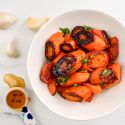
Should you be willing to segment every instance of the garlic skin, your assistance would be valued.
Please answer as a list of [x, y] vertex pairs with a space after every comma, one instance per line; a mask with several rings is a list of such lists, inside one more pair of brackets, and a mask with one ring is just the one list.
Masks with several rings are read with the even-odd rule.
[[17, 18], [16, 16], [9, 13], [4, 12], [0, 12], [0, 29], [5, 29], [9, 27], [16, 22]]
[[6, 55], [9, 57], [14, 58], [18, 57], [18, 52], [15, 41], [14, 37], [10, 38], [12, 39], [7, 43], [5, 50]]
[[28, 17], [27, 21], [26, 22], [26, 23], [30, 30], [31, 29], [33, 31], [37, 31], [50, 19], [48, 17], [38, 18], [32, 17]]

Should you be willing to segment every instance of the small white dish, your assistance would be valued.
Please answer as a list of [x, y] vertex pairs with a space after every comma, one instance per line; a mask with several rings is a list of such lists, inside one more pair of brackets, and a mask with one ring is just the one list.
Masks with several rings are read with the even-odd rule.
[[[44, 105], [50, 109], [52, 111], [66, 118], [77, 120], [83, 120], [94, 119], [108, 114], [112, 112], [125, 103], [125, 76], [125, 63], [124, 53], [125, 41], [125, 29], [123, 25], [114, 18], [102, 12], [97, 11], [93, 10], [73, 10], [75, 11], [66, 12], [53, 18], [46, 24], [42, 27], [33, 40], [29, 51], [28, 58], [27, 66], [28, 70], [28, 74], [34, 91]], [[119, 84], [108, 90], [99, 95], [96, 95], [94, 99], [89, 103], [84, 102], [80, 103], [71, 102], [64, 99], [57, 94], [55, 96], [51, 96], [49, 93], [47, 86], [40, 81], [39, 76], [40, 70], [44, 63], [46, 61], [44, 52], [46, 40], [55, 32], [59, 30], [59, 27], [67, 27], [72, 29], [72, 28], [77, 25], [86, 25], [91, 26], [97, 28], [103, 29], [107, 31], [109, 35], [113, 36], [117, 36], [119, 39], [119, 56], [118, 60], [120, 64], [122, 67], [122, 78]]]

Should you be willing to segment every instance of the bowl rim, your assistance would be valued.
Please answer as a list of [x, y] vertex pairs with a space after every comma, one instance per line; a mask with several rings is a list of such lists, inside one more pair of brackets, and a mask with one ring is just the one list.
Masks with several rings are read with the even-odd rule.
[[108, 15], [106, 11], [106, 13], [103, 11], [98, 10], [94, 9], [74, 9], [72, 10], [64, 11], [60, 13], [55, 15], [55, 16], [50, 19], [49, 20], [46, 24], [44, 24], [34, 37], [32, 41], [28, 52], [27, 59], [27, 71], [30, 83], [32, 88], [35, 93], [42, 104], [49, 109], [49, 110], [57, 115], [67, 119], [73, 120], [80, 121], [90, 120], [100, 118], [104, 116], [108, 115], [112, 113], [125, 104], [125, 100], [124, 100], [117, 106], [113, 109], [103, 114], [94, 116], [87, 118], [77, 118], [69, 116], [69, 117], [66, 116], [54, 110], [50, 107], [48, 107], [44, 101], [37, 92], [38, 91], [34, 88], [33, 87], [32, 80], [31, 82], [29, 67], [30, 69], [29, 65], [30, 61], [29, 62], [30, 58], [30, 55], [32, 48], [33, 45], [35, 40], [39, 35], [46, 25], [47, 25], [52, 21], [58, 17], [64, 15], [68, 13], [78, 12], [82, 11], [85, 12], [89, 11], [88, 12], [98, 13], [104, 15], [105, 15], [110, 18], [111, 18], [125, 29], [125, 27], [118, 19], [113, 16], [112, 17], [109, 13]]

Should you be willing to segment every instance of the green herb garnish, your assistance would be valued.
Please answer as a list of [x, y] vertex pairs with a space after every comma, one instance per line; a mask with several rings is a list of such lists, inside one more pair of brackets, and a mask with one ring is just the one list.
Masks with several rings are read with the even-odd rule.
[[68, 78], [69, 80], [69, 76], [65, 76], [61, 78], [61, 82], [65, 82], [63, 83], [67, 82]]
[[84, 26], [85, 30], [88, 30], [86, 31], [91, 30], [95, 28], [92, 27], [84, 25], [83, 28]]
[[65, 35], [65, 34], [69, 34], [70, 32], [71, 31], [67, 28], [59, 28], [61, 32]]
[[83, 56], [82, 55], [81, 60], [82, 64], [84, 64], [88, 62], [89, 62], [89, 60]]
[[80, 85], [78, 84], [74, 84], [74, 87], [78, 87]]
[[56, 86], [60, 85], [61, 81], [62, 80], [58, 79], [56, 81]]
[[81, 70], [78, 72], [87, 72], [87, 70]]
[[112, 71], [108, 69], [104, 69], [102, 73], [100, 74], [103, 75], [109, 75], [113, 72]]

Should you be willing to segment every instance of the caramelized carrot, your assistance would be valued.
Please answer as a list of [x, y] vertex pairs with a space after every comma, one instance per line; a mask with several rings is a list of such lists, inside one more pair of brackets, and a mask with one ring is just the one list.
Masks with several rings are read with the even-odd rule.
[[47, 43], [46, 41], [45, 51], [45, 55], [48, 60], [52, 61], [60, 52], [60, 46], [63, 42], [64, 44], [64, 38], [62, 33], [58, 32], [54, 34], [48, 39]]
[[64, 39], [65, 42], [67, 42], [71, 40], [71, 35], [69, 34], [65, 34]]
[[100, 75], [104, 69], [105, 68], [97, 68], [99, 69], [94, 70], [91, 75], [90, 77], [90, 81], [92, 85], [93, 84], [97, 85], [101, 83], [100, 76]]
[[110, 39], [110, 43], [111, 45], [107, 50], [109, 54], [109, 62], [112, 63], [116, 60], [117, 57], [119, 52], [118, 51], [118, 38], [116, 37], [114, 37]]
[[89, 98], [85, 100], [87, 102], [91, 102], [95, 95], [93, 92]]
[[85, 72], [86, 73], [82, 72], [77, 72], [75, 73], [68, 77], [70, 78], [65, 82], [60, 83], [61, 86], [69, 86], [73, 85], [77, 83], [78, 84], [80, 84], [87, 81], [89, 78], [89, 73]]
[[111, 64], [113, 65], [109, 66], [110, 70], [111, 68], [114, 73], [117, 79], [120, 80], [121, 78], [121, 68], [119, 64], [118, 63], [114, 63], [116, 64]]
[[60, 47], [61, 51], [65, 53], [69, 53], [73, 51], [73, 48], [71, 44], [69, 43], [64, 43], [60, 45]]
[[42, 68], [40, 74], [40, 80], [45, 83], [47, 83], [47, 84], [53, 80], [52, 70], [53, 66], [53, 63], [46, 63]]
[[77, 47], [76, 42], [72, 39], [68, 41], [65, 41], [65, 43], [67, 43], [71, 45], [74, 51]]
[[51, 95], [55, 95], [56, 91], [56, 87], [55, 80], [51, 80], [53, 81], [49, 82], [48, 87], [48, 89]]
[[90, 88], [94, 94], [98, 94], [102, 93], [103, 90], [102, 89], [100, 85], [93, 85], [89, 83], [85, 83], [84, 85]]
[[108, 48], [110, 45], [110, 39], [107, 33], [103, 30], [93, 29], [95, 30], [92, 30], [90, 31], [104, 40], [106, 44], [106, 48]]
[[[85, 86], [83, 86], [73, 87], [75, 86], [71, 87], [70, 88], [63, 91], [62, 94], [64, 93], [70, 94], [71, 93], [80, 97], [84, 100], [87, 100], [92, 94], [92, 93], [91, 89]], [[62, 96], [63, 96], [64, 95], [62, 95]]]
[[87, 44], [84, 44], [82, 47], [90, 51], [101, 51], [107, 48], [107, 45], [103, 39], [96, 35], [94, 35], [94, 40], [91, 42]]
[[56, 89], [59, 94], [60, 94], [67, 89], [68, 89], [72, 86], [56, 86]]

